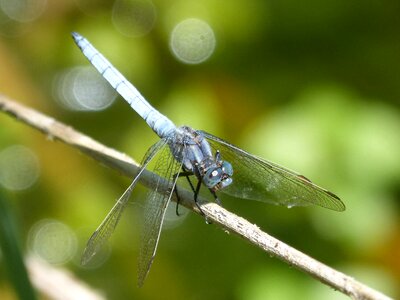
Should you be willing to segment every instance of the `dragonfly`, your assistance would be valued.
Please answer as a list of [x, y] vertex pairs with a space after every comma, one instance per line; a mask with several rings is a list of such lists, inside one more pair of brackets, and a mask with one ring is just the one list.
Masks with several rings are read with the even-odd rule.
[[[166, 209], [175, 191], [179, 201], [176, 184], [179, 177], [186, 177], [189, 182], [194, 196], [193, 200], [202, 212], [197, 200], [201, 187], [205, 186], [213, 196], [216, 202], [220, 203], [217, 193], [222, 193], [239, 198], [257, 200], [262, 202], [290, 207], [299, 206], [316, 205], [336, 211], [345, 211], [345, 206], [339, 197], [325, 189], [316, 185], [304, 176], [264, 159], [251, 154], [212, 134], [186, 126], [177, 127], [171, 120], [154, 108], [128, 80], [85, 38], [74, 31], [72, 34], [74, 41], [89, 61], [108, 82], [146, 122], [153, 131], [160, 137], [159, 141], [149, 148], [143, 159], [139, 170], [132, 182], [115, 204], [90, 238], [82, 256], [82, 264], [87, 264], [113, 233], [127, 204], [133, 189], [148, 166], [153, 160], [152, 174], [154, 174], [155, 188], [149, 191], [144, 208], [144, 216], [138, 262], [138, 285], [142, 286], [148, 274], [156, 253]], [[190, 178], [197, 180], [197, 185], [192, 184]]]

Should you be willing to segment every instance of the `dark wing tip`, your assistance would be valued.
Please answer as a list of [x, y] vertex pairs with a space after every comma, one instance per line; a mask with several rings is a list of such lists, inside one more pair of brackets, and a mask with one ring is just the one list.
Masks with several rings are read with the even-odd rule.
[[312, 181], [303, 175], [298, 175], [298, 176], [300, 179], [310, 183], [312, 183]]
[[[324, 193], [328, 195], [330, 200], [328, 204], [324, 205], [321, 206], [340, 212], [345, 210], [346, 209], [345, 205], [338, 196], [331, 192], [325, 189], [319, 187], [319, 189], [323, 191]], [[306, 177], [302, 175], [298, 175], [298, 178], [305, 182], [307, 184], [311, 183], [310, 184], [314, 185], [314, 183]]]
[[339, 197], [333, 193], [329, 191], [325, 190], [325, 193], [332, 197], [334, 200], [335, 207], [330, 207], [330, 208], [340, 212], [345, 211], [346, 207], [345, 205]]
[[329, 191], [325, 190], [325, 192], [334, 198], [338, 200], [341, 200], [338, 196], [333, 193]]

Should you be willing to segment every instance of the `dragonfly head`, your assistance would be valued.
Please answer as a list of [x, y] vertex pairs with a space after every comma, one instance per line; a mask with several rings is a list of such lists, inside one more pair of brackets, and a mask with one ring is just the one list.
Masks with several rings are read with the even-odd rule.
[[209, 168], [206, 172], [203, 178], [203, 182], [206, 186], [214, 191], [217, 191], [222, 189], [226, 187], [232, 183], [234, 181], [232, 180], [233, 170], [232, 166], [229, 162], [223, 161], [219, 161], [216, 166]]

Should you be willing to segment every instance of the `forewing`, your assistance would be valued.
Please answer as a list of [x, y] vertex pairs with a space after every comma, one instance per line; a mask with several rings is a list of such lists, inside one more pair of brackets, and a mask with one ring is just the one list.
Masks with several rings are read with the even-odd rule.
[[81, 259], [81, 264], [84, 265], [89, 262], [92, 257], [99, 251], [102, 246], [109, 238], [117, 225], [122, 214], [130, 197], [132, 191], [146, 167], [158, 151], [163, 148], [166, 143], [166, 139], [162, 139], [152, 146], [147, 152], [145, 156], [141, 165], [141, 168], [136, 176], [130, 185], [127, 189], [117, 201], [113, 207], [99, 226], [89, 239]]
[[[165, 146], [157, 155], [156, 165], [152, 171], [157, 184], [155, 189], [149, 192], [148, 198], [145, 205], [144, 214], [144, 222], [142, 232], [142, 237], [138, 263], [138, 285], [142, 286], [151, 266], [155, 256], [164, 218], [165, 212], [175, 187], [178, 176], [177, 175], [180, 171], [182, 167], [182, 163], [175, 160], [171, 153], [169, 147]], [[177, 151], [181, 151], [179, 148]]]
[[313, 183], [305, 177], [285, 168], [248, 153], [241, 149], [225, 141], [206, 132], [201, 132], [209, 142], [212, 148], [220, 151], [222, 159], [227, 161], [232, 164], [233, 170], [233, 184], [220, 191], [236, 197], [256, 200], [290, 207], [295, 206], [317, 205], [337, 211], [341, 211], [345, 210], [345, 205], [337, 196]]

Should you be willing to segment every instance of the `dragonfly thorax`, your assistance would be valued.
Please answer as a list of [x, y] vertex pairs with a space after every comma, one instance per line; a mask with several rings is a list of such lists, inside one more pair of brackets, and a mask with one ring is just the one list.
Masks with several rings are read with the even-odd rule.
[[219, 151], [216, 151], [215, 155], [214, 155], [209, 143], [200, 131], [197, 131], [187, 126], [181, 126], [175, 133], [175, 143], [179, 143], [181, 147], [175, 147], [175, 149], [183, 147], [183, 151], [179, 151], [180, 155], [176, 155], [176, 150], [174, 155], [177, 160], [183, 162], [184, 169], [191, 172], [211, 190], [216, 191], [224, 188], [232, 183], [232, 178], [233, 170], [232, 166], [229, 162], [221, 160]]

